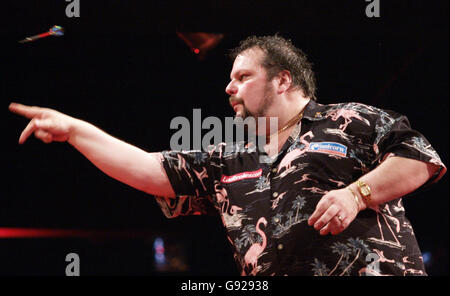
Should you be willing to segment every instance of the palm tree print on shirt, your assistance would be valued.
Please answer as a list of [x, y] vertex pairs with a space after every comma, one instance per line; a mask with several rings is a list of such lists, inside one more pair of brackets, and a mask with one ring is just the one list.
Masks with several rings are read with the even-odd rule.
[[350, 255], [351, 251], [350, 247], [343, 243], [339, 242], [335, 242], [331, 247], [333, 253], [335, 253], [339, 255], [340, 256], [335, 266], [328, 275], [332, 275], [335, 270], [336, 270], [343, 260], [347, 261]]
[[248, 192], [244, 195], [246, 195], [252, 194], [258, 192], [262, 192], [266, 190], [270, 189], [270, 180], [265, 176], [261, 175], [257, 181], [256, 179], [255, 190]]
[[246, 247], [247, 245], [251, 245], [255, 243], [263, 241], [262, 240], [262, 239], [256, 232], [256, 230], [255, 225], [249, 224], [245, 226], [244, 227], [242, 233], [239, 239], [239, 240], [242, 244], [242, 247]]
[[326, 264], [320, 261], [316, 258], [314, 258], [314, 263], [312, 263], [313, 266], [312, 271], [314, 272], [314, 276], [324, 276], [328, 275], [329, 271], [330, 271]]
[[[354, 264], [358, 259], [365, 258], [367, 254], [371, 252], [367, 244], [365, 244], [363, 240], [358, 238], [348, 238], [346, 244], [339, 242], [334, 243], [331, 247], [332, 252], [339, 256], [335, 265], [331, 270], [322, 262], [316, 258], [314, 258], [314, 263], [312, 263], [314, 275], [318, 276], [335, 275], [343, 276], [344, 275], [349, 275], [354, 266]], [[339, 268], [340, 274], [335, 273], [338, 268]]]
[[290, 211], [286, 212], [284, 215], [279, 213], [272, 218], [272, 222], [275, 226], [274, 234], [273, 232], [274, 237], [279, 238], [287, 234], [292, 226], [299, 223], [307, 221], [309, 218], [309, 214], [304, 214], [299, 211], [306, 205], [306, 199], [299, 195], [292, 201], [292, 206]]

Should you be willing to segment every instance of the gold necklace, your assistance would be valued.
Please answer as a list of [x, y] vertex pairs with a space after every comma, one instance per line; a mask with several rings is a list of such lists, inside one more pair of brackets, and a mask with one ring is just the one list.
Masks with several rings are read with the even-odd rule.
[[292, 126], [300, 120], [302, 119], [305, 108], [303, 108], [298, 114], [291, 119], [281, 128], [276, 132], [268, 136], [267, 138], [270, 139], [274, 136], [281, 133], [287, 129]]

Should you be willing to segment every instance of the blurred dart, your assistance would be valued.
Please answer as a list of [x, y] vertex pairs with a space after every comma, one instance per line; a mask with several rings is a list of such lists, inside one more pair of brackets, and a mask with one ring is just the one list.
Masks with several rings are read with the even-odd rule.
[[44, 33], [28, 37], [18, 42], [21, 43], [31, 42], [41, 38], [44, 38], [50, 36], [58, 36], [56, 37], [63, 36], [64, 34], [64, 29], [60, 26], [58, 26], [56, 25], [49, 29], [49, 31]]

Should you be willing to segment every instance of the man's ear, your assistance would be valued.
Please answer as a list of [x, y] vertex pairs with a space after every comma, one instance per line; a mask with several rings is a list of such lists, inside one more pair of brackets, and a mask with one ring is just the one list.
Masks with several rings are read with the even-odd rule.
[[278, 85], [277, 92], [279, 94], [281, 94], [285, 92], [291, 87], [292, 83], [292, 78], [290, 72], [287, 70], [283, 70], [278, 74], [277, 81]]

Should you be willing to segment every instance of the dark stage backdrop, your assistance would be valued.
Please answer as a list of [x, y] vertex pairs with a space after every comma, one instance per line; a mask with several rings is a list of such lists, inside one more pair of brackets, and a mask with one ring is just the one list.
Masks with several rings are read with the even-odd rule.
[[[10, 101], [53, 108], [92, 123], [111, 134], [149, 152], [169, 149], [169, 141], [175, 131], [169, 128], [170, 121], [177, 116], [192, 118], [192, 109], [201, 108], [202, 118], [234, 116], [225, 91], [232, 65], [226, 56], [227, 51], [248, 35], [266, 35], [278, 32], [305, 51], [314, 65], [318, 81], [318, 99], [321, 104], [356, 101], [399, 112], [409, 117], [413, 128], [423, 133], [438, 152], [445, 164], [449, 164], [448, 101], [448, 1], [380, 1], [380, 18], [368, 18], [365, 13], [368, 3], [363, 0], [341, 1], [219, 1], [174, 3], [169, 1], [80, 1], [80, 17], [67, 18], [65, 11], [69, 1], [6, 1], [2, 6], [0, 75], [2, 106], [2, 153], [3, 173], [0, 200], [0, 229], [14, 228], [95, 231], [104, 235], [70, 237], [0, 238], [0, 275], [65, 275], [65, 255], [72, 252], [79, 254], [82, 275], [143, 275], [166, 274], [205, 275], [238, 275], [219, 217], [186, 217], [169, 220], [165, 218], [153, 198], [106, 176], [68, 144], [57, 143], [46, 145], [32, 137], [23, 146], [16, 143], [28, 120], [8, 112]], [[448, 275], [449, 192], [447, 174], [440, 182], [427, 190], [404, 199], [408, 217], [412, 223], [426, 261], [429, 275]], [[224, 34], [221, 42], [201, 59], [177, 36], [176, 32], [203, 32]], [[66, 36], [48, 38], [25, 44], [17, 43], [24, 37], [47, 31], [53, 24], [64, 27]], [[153, 247], [157, 237], [163, 238], [166, 255], [166, 266], [157, 265]]]

